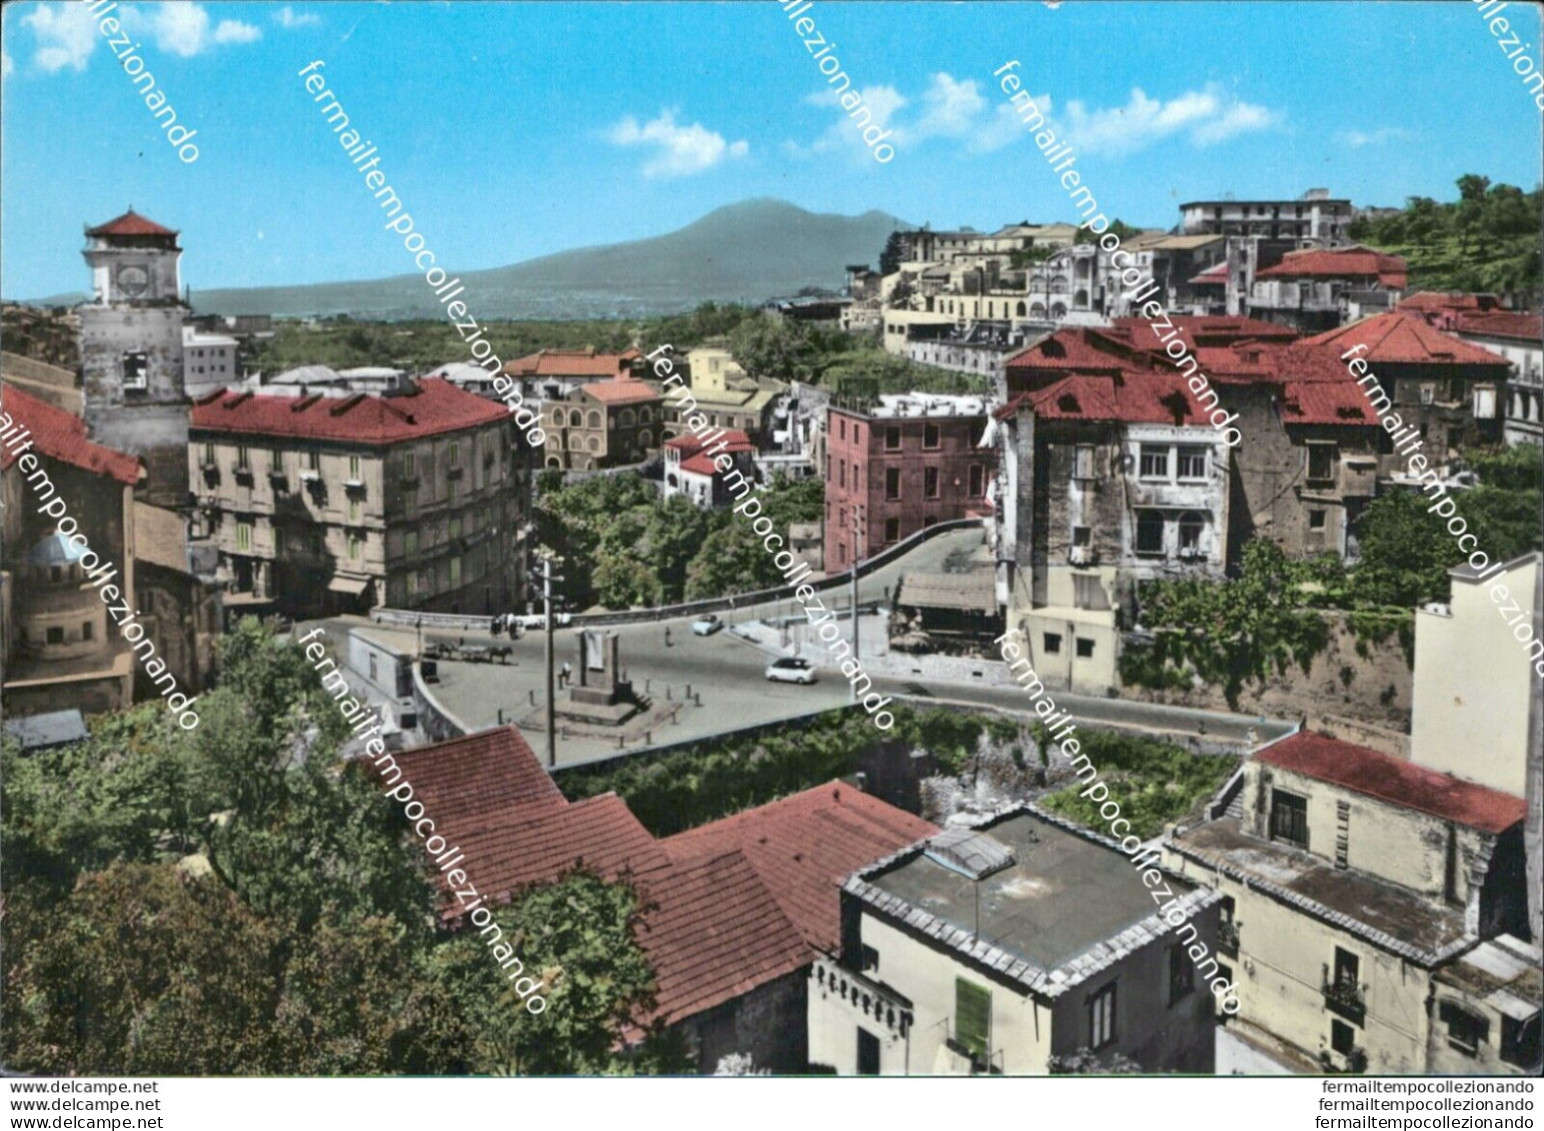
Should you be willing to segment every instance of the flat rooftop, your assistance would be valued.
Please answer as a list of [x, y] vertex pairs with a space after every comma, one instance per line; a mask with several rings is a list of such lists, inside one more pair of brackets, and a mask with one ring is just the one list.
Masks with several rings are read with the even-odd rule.
[[[900, 866], [868, 878], [866, 883], [965, 932], [976, 933], [976, 895], [979, 886], [979, 939], [1046, 972], [1057, 969], [1157, 912], [1159, 906], [1126, 855], [1033, 815], [1022, 811], [978, 831], [1014, 850], [1016, 863], [976, 883], [920, 852]], [[1176, 897], [1194, 891], [1194, 886], [1172, 878], [1169, 882]]]

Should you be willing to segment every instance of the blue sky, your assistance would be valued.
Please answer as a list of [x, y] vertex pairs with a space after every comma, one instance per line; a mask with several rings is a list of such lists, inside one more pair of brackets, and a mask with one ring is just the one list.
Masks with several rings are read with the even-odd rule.
[[[811, 210], [854, 214], [877, 208], [936, 228], [1070, 217], [1065, 194], [1021, 129], [1004, 120], [992, 71], [1010, 58], [1078, 153], [1078, 166], [1106, 212], [1142, 226], [1172, 226], [1179, 201], [1220, 196], [1287, 198], [1319, 186], [1363, 204], [1398, 205], [1412, 193], [1450, 199], [1465, 171], [1532, 188], [1540, 175], [1540, 111], [1471, 3], [1063, 1], [1055, 10], [1042, 3], [815, 3], [807, 14], [892, 136], [896, 157], [879, 165], [830, 96], [810, 52], [776, 3], [155, 3], [119, 5], [144, 60], [200, 147], [196, 163], [182, 164], [81, 2], [5, 5], [0, 183], [0, 294], [27, 298], [86, 289], [81, 227], [116, 215], [128, 205], [183, 233], [183, 277], [194, 289], [371, 278], [412, 270], [400, 240], [382, 231], [378, 208], [296, 73], [316, 59], [353, 122], [380, 148], [381, 167], [441, 261], [461, 270], [497, 266], [568, 248], [657, 235], [746, 197], [777, 196]], [[1514, 3], [1507, 11], [1538, 58], [1538, 10]]]

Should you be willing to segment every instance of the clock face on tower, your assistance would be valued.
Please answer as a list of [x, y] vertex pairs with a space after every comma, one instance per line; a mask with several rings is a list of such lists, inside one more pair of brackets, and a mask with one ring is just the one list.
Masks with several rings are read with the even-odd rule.
[[127, 265], [118, 269], [116, 276], [117, 287], [122, 294], [130, 299], [139, 297], [145, 293], [149, 284], [149, 277], [147, 272], [142, 266]]

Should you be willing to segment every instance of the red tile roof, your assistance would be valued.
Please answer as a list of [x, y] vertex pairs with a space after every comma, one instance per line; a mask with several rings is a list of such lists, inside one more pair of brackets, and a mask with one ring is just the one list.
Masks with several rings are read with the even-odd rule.
[[174, 236], [179, 233], [162, 226], [135, 212], [132, 208], [123, 214], [103, 224], [88, 230], [87, 234], [92, 237], [103, 236]]
[[[609, 878], [627, 875], [650, 908], [640, 918], [638, 940], [657, 975], [656, 1014], [635, 1022], [674, 1021], [700, 1013], [807, 965], [815, 957], [811, 946], [835, 949], [840, 939], [839, 887], [849, 873], [937, 831], [937, 827], [836, 781], [662, 840], [652, 837], [613, 793], [569, 804], [558, 793], [530, 748], [514, 728], [502, 728], [395, 755], [437, 828], [466, 857], [460, 864], [479, 892], [503, 902], [522, 886], [550, 881], [579, 864]], [[444, 909], [447, 921], [459, 917], [458, 900]]]
[[[84, 421], [9, 384], [0, 384], [0, 409], [16, 423], [26, 427], [31, 432], [32, 451], [89, 472], [108, 477], [130, 486], [136, 484], [145, 473], [138, 458], [88, 440]], [[0, 469], [7, 469], [25, 453], [0, 444]]]
[[660, 394], [643, 381], [630, 378], [620, 378], [614, 381], [593, 383], [580, 386], [583, 392], [607, 405], [623, 405], [656, 401], [661, 399]]
[[[609, 793], [557, 808], [524, 805], [489, 814], [475, 825], [453, 811], [426, 809], [437, 820], [437, 830], [466, 854], [465, 868], [480, 890], [494, 900], [504, 901], [526, 886], [556, 881], [563, 874], [581, 865], [608, 880], [629, 872], [638, 882], [646, 895], [652, 892], [652, 874], [669, 867], [669, 857], [618, 796]], [[447, 902], [446, 919], [462, 914], [459, 903]]]
[[996, 413], [998, 419], [1005, 420], [1015, 415], [1021, 403], [1028, 405], [1039, 419], [1177, 425], [1199, 425], [1209, 423], [1185, 378], [1176, 372], [1133, 373], [1120, 380], [1102, 376], [1072, 375], [1038, 390], [1019, 394]]
[[1358, 344], [1364, 344], [1369, 348], [1359, 354], [1371, 365], [1384, 364], [1493, 366], [1506, 368], [1508, 364], [1504, 358], [1480, 347], [1456, 339], [1432, 327], [1416, 313], [1397, 310], [1367, 318], [1304, 340], [1301, 344], [1307, 348], [1333, 347], [1338, 355]]
[[725, 445], [722, 450], [730, 452], [742, 451], [755, 452], [755, 447], [750, 440], [747, 433], [742, 430], [734, 429], [725, 431], [721, 434], [715, 431], [708, 439], [692, 434], [684, 434], [666, 441], [665, 447], [680, 451], [683, 457], [693, 455], [709, 445], [710, 440], [714, 445], [721, 442]]
[[1190, 285], [1226, 285], [1229, 277], [1229, 264], [1224, 260], [1202, 272], [1188, 281]]
[[1429, 292], [1424, 291], [1413, 294], [1401, 301], [1398, 308], [1422, 311], [1477, 311], [1499, 309], [1500, 301], [1496, 295], [1459, 292]]
[[1327, 250], [1305, 250], [1287, 253], [1282, 262], [1257, 273], [1257, 279], [1331, 278], [1357, 277], [1364, 278], [1376, 277], [1382, 286], [1403, 289], [1407, 283], [1407, 263], [1402, 257], [1382, 254], [1361, 245]]
[[190, 425], [198, 430], [339, 441], [362, 445], [378, 446], [484, 426], [508, 418], [508, 408], [463, 390], [442, 378], [423, 378], [416, 383], [416, 391], [402, 395], [385, 396], [357, 393], [344, 398], [313, 395], [301, 397], [277, 396], [223, 389], [194, 402]]
[[613, 377], [630, 367], [633, 361], [643, 356], [638, 349], [630, 349], [621, 353], [598, 353], [592, 347], [578, 350], [548, 349], [504, 363], [503, 372], [512, 376], [524, 376]]
[[[1223, 347], [1246, 341], [1271, 342], [1289, 342], [1301, 336], [1292, 328], [1242, 316], [1212, 316], [1172, 315], [1168, 320], [1177, 332], [1176, 336], [1192, 349]], [[1159, 330], [1168, 331], [1161, 323], [1156, 327], [1149, 319], [1136, 317], [1115, 318], [1110, 331], [1162, 361], [1170, 360], [1165, 348], [1170, 338], [1160, 336]]]
[[1130, 364], [1143, 364], [1143, 359], [1137, 358], [1131, 346], [1095, 329], [1079, 328], [1061, 330], [1005, 361], [1005, 368], [1011, 375], [1016, 371], [1051, 370], [1051, 371], [1113, 374]]
[[1535, 345], [1544, 344], [1544, 317], [1536, 313], [1522, 313], [1502, 311], [1460, 313], [1453, 319], [1450, 328], [1452, 332], [1511, 339]]
[[1313, 732], [1300, 732], [1255, 752], [1255, 760], [1340, 786], [1398, 806], [1412, 809], [1494, 834], [1502, 832], [1524, 819], [1527, 805], [1523, 799], [1438, 772], [1389, 755]]
[[649, 896], [658, 906], [643, 917], [638, 939], [656, 974], [657, 1016], [667, 1021], [697, 1014], [810, 964], [812, 955], [800, 933], [788, 919], [755, 868], [743, 854], [734, 851], [679, 864], [650, 884]]
[[563, 809], [568, 803], [520, 732], [510, 725], [394, 754], [404, 779], [412, 783], [416, 796], [436, 820], [471, 828], [489, 816], [510, 808]]
[[1281, 418], [1285, 424], [1345, 425], [1379, 426], [1378, 416], [1360, 385], [1348, 380], [1336, 382], [1287, 382], [1280, 403]]
[[934, 825], [838, 781], [834, 781], [670, 837], [662, 843], [674, 861], [686, 862], [736, 849], [745, 855], [787, 916], [812, 946], [832, 951], [840, 942], [839, 888], [848, 874], [939, 830]]

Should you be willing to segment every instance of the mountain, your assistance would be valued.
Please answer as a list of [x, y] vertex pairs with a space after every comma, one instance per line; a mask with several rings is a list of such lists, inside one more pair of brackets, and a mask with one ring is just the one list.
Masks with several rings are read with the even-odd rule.
[[[461, 273], [468, 308], [479, 318], [554, 319], [673, 313], [709, 300], [758, 302], [813, 286], [840, 289], [847, 264], [875, 264], [891, 231], [912, 226], [888, 214], [873, 210], [856, 217], [811, 213], [784, 201], [762, 198], [721, 207], [681, 229], [653, 238], [566, 251], [500, 268]], [[439, 318], [444, 312], [421, 275], [411, 274], [376, 280], [279, 287], [194, 291], [193, 304], [198, 313], [263, 313], [292, 316], [343, 314], [376, 319]]]

